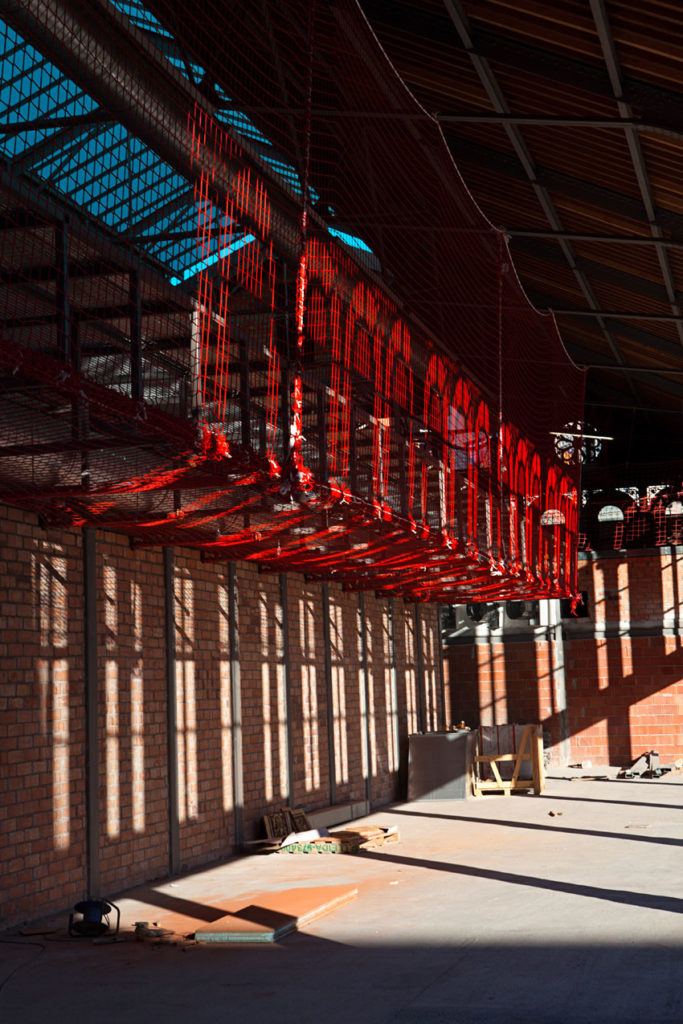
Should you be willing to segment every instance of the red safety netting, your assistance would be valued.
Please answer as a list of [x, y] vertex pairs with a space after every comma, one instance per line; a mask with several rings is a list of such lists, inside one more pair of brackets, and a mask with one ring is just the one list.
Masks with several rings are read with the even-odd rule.
[[585, 476], [580, 523], [579, 546], [581, 550], [604, 551], [640, 548], [679, 546], [683, 543], [683, 466], [680, 462], [652, 463], [647, 468], [634, 466], [588, 467]]
[[[518, 282], [502, 235], [485, 220], [455, 169], [437, 123], [420, 108], [389, 65], [356, 3], [264, 2], [252, 4], [150, 3], [167, 52], [150, 53], [148, 41], [122, 15], [19, 2], [12, 25], [83, 92], [82, 130], [101, 147], [88, 152], [83, 141], [50, 163], [10, 161], [2, 188], [4, 225], [0, 423], [0, 496], [37, 511], [49, 522], [103, 525], [130, 533], [136, 543], [196, 545], [207, 558], [246, 558], [274, 571], [291, 570], [417, 600], [455, 601], [572, 595], [576, 589], [579, 462], [555, 457], [555, 438], [580, 430], [584, 377], [567, 359], [553, 320], [532, 310]], [[128, 220], [105, 231], [97, 182], [109, 181], [115, 147], [124, 148], [121, 175], [109, 185], [115, 215], [128, 204]], [[184, 82], [174, 69], [172, 91], [162, 74], [172, 38], [179, 39], [194, 80]], [[164, 258], [191, 237], [184, 267], [169, 274]], [[83, 170], [67, 179], [60, 167], [81, 160]]]

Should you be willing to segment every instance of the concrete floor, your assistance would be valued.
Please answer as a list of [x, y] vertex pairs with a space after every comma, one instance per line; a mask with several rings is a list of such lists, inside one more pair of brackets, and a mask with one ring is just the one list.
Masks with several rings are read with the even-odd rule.
[[[248, 857], [118, 898], [126, 940], [105, 946], [64, 938], [65, 915], [57, 920], [63, 931], [43, 939], [4, 934], [0, 948], [0, 1020], [5, 1024], [99, 1022], [212, 1024], [216, 1021], [351, 1024], [642, 1024], [683, 1023], [683, 774], [652, 781], [570, 781], [578, 772], [564, 770], [550, 776], [544, 795], [487, 796], [478, 800], [401, 804], [374, 814], [364, 821], [400, 826], [401, 842], [358, 856], [273, 855]], [[272, 947], [203, 947], [135, 942], [129, 932], [135, 920], [159, 921], [173, 913], [201, 915], [216, 898], [299, 886], [356, 883], [360, 897]]]

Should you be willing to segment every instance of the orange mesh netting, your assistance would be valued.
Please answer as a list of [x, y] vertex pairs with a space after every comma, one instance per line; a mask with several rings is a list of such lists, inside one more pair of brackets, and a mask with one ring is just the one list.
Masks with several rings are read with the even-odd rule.
[[478, 210], [452, 161], [436, 121], [420, 108], [388, 63], [356, 2], [114, 3], [91, 9], [18, 0], [4, 24], [4, 79], [11, 79], [6, 120], [17, 126], [4, 143], [5, 170], [0, 183], [3, 273], [0, 494], [5, 501], [35, 510], [48, 522], [100, 525], [128, 532], [139, 543], [199, 546], [206, 558], [240, 558], [417, 600], [463, 601], [512, 596], [566, 596], [575, 592], [579, 462], [554, 455], [557, 435], [580, 430], [584, 376], [567, 359], [553, 319], [530, 307], [512, 267], [505, 239]]

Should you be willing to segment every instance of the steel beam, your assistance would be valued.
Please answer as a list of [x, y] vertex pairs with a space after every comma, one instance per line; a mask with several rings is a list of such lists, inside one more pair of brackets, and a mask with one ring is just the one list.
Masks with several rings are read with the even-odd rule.
[[672, 249], [683, 249], [683, 239], [645, 237], [637, 235], [624, 235], [596, 234], [517, 229], [505, 227], [505, 234], [510, 238], [549, 240], [559, 240], [564, 239], [568, 241], [606, 244], [654, 246], [661, 246]]
[[[669, 302], [670, 292], [661, 282], [652, 281], [605, 263], [583, 256], [576, 256], [576, 262], [583, 272], [593, 280], [600, 280], [617, 286], [635, 297], [641, 295], [648, 299], [653, 299], [666, 307]], [[562, 254], [557, 246], [539, 239], [521, 238], [513, 242], [513, 252], [526, 253], [540, 260], [559, 266], [566, 266]], [[653, 238], [652, 244], [657, 244]]]
[[0, 124], [0, 134], [7, 137], [17, 135], [24, 132], [54, 129], [72, 128], [88, 126], [96, 123], [100, 124], [111, 119], [107, 117], [101, 109], [96, 109], [87, 114], [56, 117], [41, 117], [33, 119]]
[[[657, 221], [654, 199], [642, 149], [637, 133], [631, 123], [633, 112], [631, 105], [624, 98], [619, 63], [604, 0], [590, 0], [590, 4], [619, 113], [625, 124], [626, 137], [633, 166], [639, 186], [648, 223], [653, 237], [658, 243], [664, 233]], [[669, 302], [673, 313], [678, 317], [680, 313], [673, 274], [665, 248], [657, 243], [657, 253], [661, 271]], [[683, 324], [677, 319], [677, 327], [679, 338], [683, 346]]]
[[[517, 40], [509, 33], [487, 26], [483, 18], [477, 18], [476, 5], [471, 5], [472, 13], [470, 35], [474, 53], [480, 57], [539, 78], [545, 78], [573, 90], [578, 89], [606, 99], [612, 99], [613, 94], [609, 77], [604, 66], [563, 53], [556, 47], [544, 48], [542, 44]], [[442, 45], [447, 36], [448, 22], [437, 6], [428, 9], [423, 5], [409, 5], [391, 0], [364, 0], [363, 6], [373, 23], [377, 23], [381, 35], [383, 22], [402, 29], [418, 40], [422, 38]], [[683, 132], [683, 111], [681, 107], [681, 94], [671, 89], [625, 74], [622, 78], [625, 99], [637, 107], [644, 121], [653, 121], [665, 128]], [[451, 13], [451, 0], [444, 0], [446, 12]]]
[[[111, 6], [64, 4], [57, 10], [46, 0], [0, 0], [0, 15], [57, 67], [67, 69], [69, 77], [115, 119], [150, 146], [164, 160], [191, 180], [204, 163], [212, 163], [216, 171], [216, 189], [222, 195], [234, 193], [242, 167], [229, 161], [228, 155], [217, 169], [213, 157], [200, 146], [193, 149], [187, 123], [187, 112], [195, 102], [205, 109], [208, 105], [205, 96], [165, 59], [144, 34]], [[279, 194], [271, 209], [271, 235], [277, 248], [295, 259], [298, 255], [298, 203], [274, 176], [272, 170], [251, 151], [247, 161], [268, 177], [271, 194]], [[259, 197], [253, 189], [247, 196], [248, 211], [241, 216], [245, 223], [257, 226]], [[100, 54], [100, 60], [93, 61], [93, 53]]]
[[[36, 284], [58, 282], [60, 273], [67, 273], [70, 280], [74, 280], [99, 276], [114, 276], [123, 274], [127, 272], [125, 268], [117, 266], [106, 260], [93, 260], [80, 263], [70, 259], [65, 266], [57, 262], [51, 264], [39, 266], [29, 266], [18, 268], [0, 270], [0, 284], [12, 286], [27, 284]], [[45, 226], [45, 221], [35, 219], [35, 226]], [[56, 225], [54, 231], [58, 232], [60, 225]]]
[[142, 301], [139, 277], [136, 271], [131, 271], [129, 275], [129, 305], [130, 339], [131, 397], [135, 400], [142, 401], [144, 397], [144, 385], [142, 351]]
[[558, 308], [554, 306], [548, 306], [549, 310], [557, 316], [565, 316], [586, 317], [610, 319], [631, 319], [658, 322], [681, 322], [683, 318], [682, 312], [667, 314], [655, 314], [633, 311], [626, 311], [604, 310], [600, 308], [584, 310], [575, 308]]
[[248, 344], [245, 338], [240, 337], [239, 342], [240, 368], [240, 394], [241, 436], [242, 444], [246, 447], [251, 447], [251, 415], [250, 386], [250, 372]]
[[[618, 332], [620, 339], [627, 342], [632, 340], [640, 347], [644, 346], [655, 352], [659, 358], [679, 361], [681, 357], [680, 347], [677, 343], [624, 321], [619, 323]], [[594, 350], [583, 347], [581, 343], [574, 341], [565, 337], [565, 341], [570, 344], [572, 356], [575, 362], [585, 365], [593, 363], [596, 354]], [[554, 311], [554, 297], [528, 288], [527, 293], [528, 298], [537, 309]], [[623, 364], [614, 364], [613, 368]]]
[[64, 221], [60, 221], [55, 226], [55, 268], [56, 290], [55, 298], [56, 306], [57, 344], [59, 353], [62, 359], [69, 361], [71, 354], [71, 337], [72, 327], [70, 293], [69, 264], [69, 233], [68, 224]]
[[[614, 129], [623, 130], [625, 126], [657, 132], [660, 126], [655, 125], [647, 125], [637, 118], [631, 118], [627, 120], [610, 118], [553, 117], [533, 115], [517, 115], [509, 113], [450, 113], [438, 112], [433, 116], [442, 124], [491, 124], [527, 126], [556, 127], [560, 128], [573, 127], [601, 129]], [[671, 135], [671, 130], [661, 129]]]
[[[444, 3], [462, 43], [470, 58], [489, 100], [497, 113], [504, 115], [511, 114], [508, 105], [495, 76], [487, 61], [475, 52], [469, 23], [459, 0], [444, 0]], [[552, 230], [562, 232], [563, 226], [547, 189], [539, 182], [534, 162], [518, 127], [508, 123], [503, 127], [534, 191], [539, 204]], [[577, 265], [573, 248], [567, 240], [559, 240], [566, 260], [589, 306], [595, 310], [599, 304], [588, 279]], [[619, 362], [623, 362], [619, 348], [611, 332], [603, 321], [599, 320], [601, 330], [614, 357]], [[629, 379], [629, 387], [637, 401], [640, 397], [633, 384]]]
[[319, 461], [318, 478], [323, 484], [327, 483], [329, 478], [328, 463], [327, 422], [326, 417], [325, 394], [324, 389], [319, 389], [317, 395], [317, 416], [318, 436], [319, 442], [318, 449]]
[[71, 147], [71, 151], [75, 150], [77, 142], [79, 148], [106, 125], [112, 123], [113, 119], [105, 115], [103, 111], [93, 112], [86, 123], [79, 120], [74, 120], [68, 125], [56, 131], [52, 135], [42, 139], [34, 145], [26, 148], [11, 160], [8, 165], [11, 173], [16, 176], [28, 170], [42, 160], [51, 157], [59, 148]]
[[[583, 202], [609, 214], [613, 213], [617, 217], [643, 222], [643, 227], [647, 228], [643, 215], [642, 201], [546, 165], [536, 165], [536, 181], [546, 189]], [[529, 178], [520, 166], [518, 161], [507, 152], [466, 139], [451, 132], [446, 132], [447, 141], [459, 167], [468, 164], [487, 169], [504, 178], [509, 178], [529, 184]], [[683, 237], [683, 215], [658, 207], [658, 220], [661, 227], [678, 238]]]

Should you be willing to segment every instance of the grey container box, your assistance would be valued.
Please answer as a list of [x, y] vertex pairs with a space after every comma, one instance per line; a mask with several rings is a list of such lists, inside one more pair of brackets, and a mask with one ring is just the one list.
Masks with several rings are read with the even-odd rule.
[[474, 751], [476, 734], [468, 730], [451, 731], [409, 735], [408, 800], [440, 800], [465, 799], [471, 795], [470, 770]]

